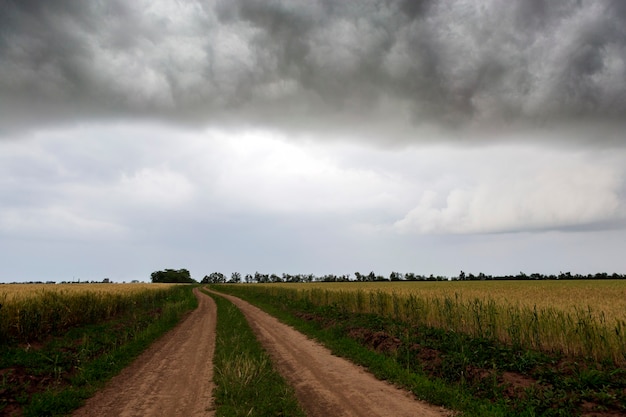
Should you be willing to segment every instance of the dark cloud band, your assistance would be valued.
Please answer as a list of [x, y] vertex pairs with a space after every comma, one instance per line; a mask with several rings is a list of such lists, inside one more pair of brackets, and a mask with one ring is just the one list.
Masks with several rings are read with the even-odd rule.
[[136, 1], [83, 2], [74, 0], [44, 1], [8, 0], [0, 8], [0, 123], [6, 126], [89, 118], [146, 116], [201, 123], [216, 121], [260, 123], [308, 128], [325, 123], [348, 129], [356, 125], [407, 123], [452, 126], [487, 126], [497, 123], [542, 123], [548, 120], [616, 120], [626, 114], [626, 7], [622, 0], [456, 0], [437, 2], [427, 0], [309, 1], [252, 0], [204, 2]]

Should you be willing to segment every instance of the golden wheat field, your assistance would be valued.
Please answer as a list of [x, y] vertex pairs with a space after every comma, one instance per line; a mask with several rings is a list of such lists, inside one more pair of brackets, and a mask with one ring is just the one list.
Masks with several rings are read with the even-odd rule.
[[404, 282], [314, 283], [289, 284], [289, 288], [308, 289], [316, 288], [335, 291], [361, 291], [370, 292], [383, 291], [400, 295], [411, 294], [426, 298], [459, 298], [465, 300], [493, 300], [496, 304], [504, 306], [517, 306], [541, 309], [552, 308], [572, 313], [581, 309], [591, 309], [594, 315], [604, 314], [606, 321], [626, 320], [626, 280], [553, 280], [531, 281], [446, 281]]
[[34, 284], [0, 284], [0, 342], [38, 340], [76, 326], [110, 319], [139, 308], [157, 308], [160, 301], [167, 298], [173, 288], [174, 284]]
[[417, 324], [461, 332], [482, 338], [496, 339], [509, 344], [547, 351], [557, 351], [569, 355], [581, 355], [599, 359], [606, 358], [622, 363], [626, 361], [626, 280], [568, 280], [564, 281], [483, 281], [417, 282], [328, 283], [296, 284], [263, 284], [269, 296], [280, 294], [287, 299], [293, 298], [304, 299], [315, 305], [331, 305], [347, 312], [376, 314]]
[[88, 284], [0, 284], [0, 302], [4, 304], [37, 296], [44, 292], [75, 294], [86, 292], [108, 294], [128, 294], [141, 292], [147, 290], [154, 290], [168, 288], [175, 284], [134, 283], [130, 284], [92, 283]]

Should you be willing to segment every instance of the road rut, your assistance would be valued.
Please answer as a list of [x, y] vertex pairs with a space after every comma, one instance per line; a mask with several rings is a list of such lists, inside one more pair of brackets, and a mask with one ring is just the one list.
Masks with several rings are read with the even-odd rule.
[[200, 305], [176, 327], [157, 341], [95, 395], [86, 402], [85, 406], [77, 410], [73, 415], [79, 417], [98, 417], [107, 416], [124, 417], [155, 416], [172, 417], [176, 416], [195, 417], [210, 417], [214, 415], [212, 410], [213, 372], [213, 354], [215, 345], [216, 307], [214, 301], [208, 296], [195, 289], [194, 292]]
[[333, 355], [329, 350], [256, 307], [236, 297], [225, 296], [243, 312], [258, 338], [273, 359], [279, 372], [294, 386], [298, 400], [309, 417], [434, 417], [451, 416], [450, 412], [438, 407], [419, 401], [410, 393], [378, 379], [360, 367], [344, 359]]

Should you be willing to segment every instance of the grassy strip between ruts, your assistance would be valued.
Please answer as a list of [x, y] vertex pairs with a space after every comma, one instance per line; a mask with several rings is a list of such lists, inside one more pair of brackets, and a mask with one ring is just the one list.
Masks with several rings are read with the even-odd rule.
[[475, 398], [472, 394], [460, 387], [453, 384], [449, 384], [440, 379], [432, 379], [408, 369], [400, 362], [393, 358], [367, 348], [352, 338], [347, 337], [334, 328], [322, 326], [315, 321], [307, 320], [297, 317], [283, 305], [279, 306], [272, 304], [268, 299], [261, 296], [256, 298], [254, 292], [238, 291], [243, 286], [224, 285], [211, 287], [212, 289], [237, 296], [250, 302], [307, 335], [314, 338], [327, 347], [336, 355], [349, 359], [355, 363], [364, 366], [379, 379], [386, 380], [410, 390], [420, 399], [432, 404], [442, 406], [452, 410], [461, 412], [464, 417], [498, 417], [511, 416], [511, 410], [504, 406], [487, 400]]
[[159, 305], [147, 310], [136, 310], [115, 319], [71, 329], [61, 336], [57, 336], [35, 346], [27, 345], [0, 345], [0, 415], [53, 416], [67, 415], [77, 408], [109, 379], [128, 365], [153, 342], [176, 325], [185, 314], [197, 307], [197, 300], [192, 292], [193, 286], [178, 286], [172, 288], [171, 292]]
[[230, 302], [222, 297], [207, 293], [215, 299], [217, 306], [217, 325], [216, 344], [214, 356], [214, 379], [216, 386], [214, 393], [216, 417], [263, 416], [305, 417], [304, 413], [297, 402], [293, 388], [289, 386], [274, 368], [268, 355], [257, 340], [241, 311]]

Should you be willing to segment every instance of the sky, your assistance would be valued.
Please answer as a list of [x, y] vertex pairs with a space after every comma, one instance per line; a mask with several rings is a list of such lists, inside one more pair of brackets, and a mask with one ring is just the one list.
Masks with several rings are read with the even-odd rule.
[[626, 2], [619, 0], [140, 0], [79, 1], [3, 0], [0, 4], [0, 282], [93, 280], [148, 281], [153, 270], [187, 268], [197, 280], [212, 272], [338, 274], [408, 272], [458, 277], [461, 270], [476, 274], [626, 272]]

